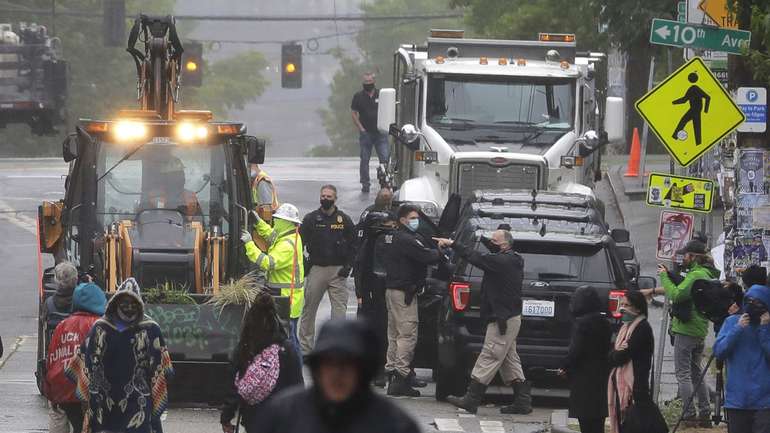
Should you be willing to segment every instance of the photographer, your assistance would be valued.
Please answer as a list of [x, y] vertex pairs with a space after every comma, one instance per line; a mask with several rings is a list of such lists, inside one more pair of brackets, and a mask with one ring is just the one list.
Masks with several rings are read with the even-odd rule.
[[717, 338], [714, 348], [714, 353], [718, 359], [727, 361], [727, 379], [725, 406], [728, 412], [728, 432], [733, 433], [764, 433], [770, 431], [770, 314], [767, 309], [770, 304], [770, 289], [763, 285], [753, 285], [744, 297], [742, 313], [733, 315], [726, 319]]
[[[720, 273], [713, 265], [713, 259], [707, 254], [706, 246], [703, 242], [694, 239], [688, 242], [684, 248], [676, 253], [683, 255], [682, 267], [686, 274], [684, 279], [677, 284], [670, 279], [668, 268], [660, 263], [658, 269], [665, 295], [672, 303], [671, 309], [673, 317], [671, 331], [674, 336], [674, 349], [675, 371], [679, 389], [679, 395], [684, 403], [690, 401], [693, 393], [697, 393], [698, 401], [698, 414], [697, 419], [693, 405], [687, 407], [683, 418], [685, 425], [693, 427], [711, 427], [711, 413], [709, 393], [705, 383], [697, 383], [701, 373], [701, 361], [705, 345], [705, 338], [708, 332], [708, 320], [697, 311], [692, 301], [691, 290], [694, 282], [698, 280], [710, 280], [718, 278]], [[660, 291], [660, 288], [640, 290], [644, 295], [648, 297]]]

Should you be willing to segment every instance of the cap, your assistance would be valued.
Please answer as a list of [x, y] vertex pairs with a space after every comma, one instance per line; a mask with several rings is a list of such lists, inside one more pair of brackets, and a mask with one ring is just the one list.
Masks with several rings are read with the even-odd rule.
[[676, 251], [676, 253], [681, 255], [689, 253], [692, 254], [706, 254], [706, 244], [698, 240], [693, 239], [693, 240], [688, 241], [686, 245], [681, 249]]

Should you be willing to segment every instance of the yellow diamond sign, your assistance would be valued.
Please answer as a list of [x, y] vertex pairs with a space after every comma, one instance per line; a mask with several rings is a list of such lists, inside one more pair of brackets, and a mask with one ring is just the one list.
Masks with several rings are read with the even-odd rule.
[[695, 57], [678, 69], [635, 103], [637, 110], [659, 138], [674, 159], [682, 166], [688, 166], [725, 136], [744, 122], [745, 116], [716, 78], [706, 66], [701, 58]]

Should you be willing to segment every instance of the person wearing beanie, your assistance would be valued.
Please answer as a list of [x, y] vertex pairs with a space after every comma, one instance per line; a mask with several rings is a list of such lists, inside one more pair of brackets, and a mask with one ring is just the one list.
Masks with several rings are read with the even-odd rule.
[[72, 293], [72, 314], [57, 325], [54, 332], [49, 345], [46, 360], [46, 374], [44, 384], [44, 392], [54, 409], [64, 412], [74, 432], [82, 432], [83, 422], [83, 408], [80, 401], [75, 394], [75, 384], [68, 380], [65, 374], [65, 368], [79, 347], [85, 339], [94, 323], [103, 315], [106, 307], [106, 297], [102, 289], [94, 283], [84, 283], [76, 287]]
[[76, 383], [76, 396], [86, 403], [84, 431], [100, 432], [145, 433], [162, 433], [161, 416], [168, 404], [167, 383], [173, 372], [170, 357], [159, 326], [144, 314], [144, 307], [138, 283], [132, 278], [127, 278], [108, 303], [103, 317], [95, 322], [87, 338], [65, 370], [68, 377]]

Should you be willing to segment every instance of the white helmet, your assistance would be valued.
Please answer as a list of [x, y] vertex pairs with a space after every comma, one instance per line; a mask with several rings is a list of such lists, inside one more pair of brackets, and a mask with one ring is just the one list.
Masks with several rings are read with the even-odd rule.
[[288, 203], [284, 203], [277, 209], [273, 215], [273, 217], [291, 222], [297, 224], [301, 224], [301, 220], [299, 218], [299, 212], [296, 206]]

